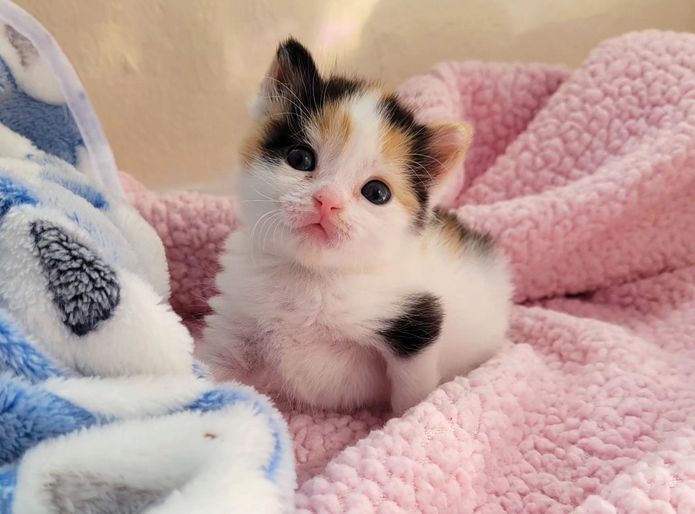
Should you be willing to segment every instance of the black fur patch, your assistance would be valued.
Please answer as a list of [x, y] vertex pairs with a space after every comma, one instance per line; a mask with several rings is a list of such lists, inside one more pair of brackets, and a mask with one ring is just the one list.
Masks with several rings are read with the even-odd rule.
[[417, 217], [416, 224], [419, 228], [424, 224], [429, 198], [429, 190], [432, 184], [432, 175], [438, 172], [439, 167], [437, 161], [430, 153], [431, 131], [424, 125], [416, 122], [412, 112], [404, 107], [395, 96], [391, 95], [384, 98], [380, 104], [380, 108], [385, 117], [391, 125], [405, 132], [410, 141], [410, 156], [408, 164], [408, 175], [411, 186], [415, 192], [420, 208]]
[[264, 158], [273, 162], [284, 160], [288, 147], [308, 143], [304, 129], [310, 118], [318, 112], [327, 104], [353, 95], [363, 87], [363, 81], [336, 76], [325, 79], [321, 77], [308, 50], [294, 39], [289, 39], [278, 47], [277, 61], [280, 68], [277, 89], [277, 94], [286, 99], [287, 107], [281, 116], [276, 117], [268, 124], [261, 144]]
[[482, 255], [493, 252], [495, 247], [495, 242], [493, 237], [489, 234], [476, 231], [462, 223], [455, 214], [438, 208], [434, 210], [433, 223], [439, 224], [447, 228], [451, 233], [456, 234], [460, 243], [463, 248], [467, 247], [472, 248]]
[[429, 293], [422, 293], [409, 296], [404, 301], [402, 314], [395, 318], [386, 321], [385, 326], [379, 333], [385, 340], [395, 354], [401, 357], [409, 357], [415, 355], [427, 346], [435, 341], [440, 334], [444, 313], [439, 298]]
[[417, 125], [413, 114], [401, 104], [393, 94], [382, 99], [380, 107], [384, 115], [390, 124], [408, 133], [409, 133], [411, 129]]
[[48, 283], [48, 289], [64, 323], [75, 335], [82, 336], [90, 332], [102, 321], [109, 319], [120, 301], [120, 288], [115, 272], [88, 248], [75, 240], [58, 226], [46, 221], [37, 221], [32, 224], [31, 230], [39, 260]]
[[[301, 74], [306, 78], [305, 82], [315, 79], [319, 74], [312, 57], [308, 50], [294, 38], [289, 38], [280, 44], [277, 50], [276, 58], [283, 72], [291, 74]], [[288, 80], [287, 75], [281, 74], [280, 80]]]

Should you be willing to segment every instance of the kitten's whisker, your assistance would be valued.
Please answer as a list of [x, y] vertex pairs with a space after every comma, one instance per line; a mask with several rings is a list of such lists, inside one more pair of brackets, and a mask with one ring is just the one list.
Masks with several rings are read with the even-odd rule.
[[264, 254], [267, 250], [266, 244], [267, 242], [268, 236], [273, 225], [273, 222], [276, 217], [278, 213], [273, 213], [273, 216], [268, 217], [260, 231], [261, 242], [260, 249]]
[[423, 157], [437, 163], [437, 164], [441, 165], [443, 164], [441, 161], [434, 157], [430, 155], [423, 154], [417, 153], [411, 153], [407, 154], [411, 156]]
[[256, 221], [251, 230], [250, 233], [251, 238], [253, 239], [256, 228], [263, 219], [267, 216], [273, 213], [275, 211], [270, 211], [266, 213], [265, 213]]
[[[408, 154], [412, 157], [422, 157], [428, 159], [430, 162], [435, 163], [441, 168], [444, 168], [444, 163], [437, 159], [431, 156], [415, 153]], [[432, 176], [428, 168], [424, 166], [424, 165], [420, 163], [416, 163], [421, 169], [427, 173], [431, 181]]]
[[322, 91], [322, 101], [321, 105], [325, 105], [326, 104], [327, 92], [327, 88], [324, 87]]
[[316, 104], [316, 99], [317, 101], [316, 95], [315, 84], [312, 80], [311, 85], [311, 96], [314, 103], [315, 106]]
[[[418, 168], [422, 170], [427, 176], [429, 179], [430, 184], [434, 179], [434, 178], [430, 172], [426, 167], [421, 164], [417, 164]], [[422, 177], [417, 176], [416, 178], [418, 179], [421, 184], [425, 183]]]
[[[280, 213], [276, 213], [276, 215], [269, 218], [269, 222], [267, 224], [264, 237], [263, 238], [263, 251], [266, 252], [266, 243], [271, 230], [273, 226], [277, 227], [277, 224], [280, 218]], [[271, 242], [275, 242], [272, 239], [271, 237]]]
[[[287, 101], [288, 102], [303, 114], [308, 114], [308, 111], [306, 111], [304, 106], [301, 103], [301, 101], [292, 90], [283, 85], [284, 88], [296, 98], [297, 102], [291, 98], [283, 94], [269, 95], [264, 96], [268, 99], [273, 100]], [[271, 113], [271, 116], [281, 114], [273, 112], [275, 113]], [[287, 114], [295, 114], [293, 111]]]
[[270, 234], [275, 222], [277, 218], [278, 217], [274, 216], [270, 218], [266, 226], [264, 231], [263, 238], [262, 248], [264, 252], [267, 250], [267, 245]]
[[276, 221], [275, 226], [273, 233], [272, 240], [273, 245], [277, 244], [276, 237], [277, 231], [281, 224], [282, 220], [281, 216], [275, 217]]
[[272, 113], [271, 117], [282, 116], [286, 116], [294, 114], [293, 112], [289, 111], [283, 111], [281, 112], [276, 112]]
[[284, 97], [284, 99], [290, 101], [291, 104], [299, 110], [300, 114], [305, 115], [303, 116], [309, 117], [310, 115], [309, 111], [295, 92], [288, 85], [282, 84], [285, 91], [292, 95], [296, 101], [296, 102], [290, 98]]
[[259, 227], [257, 241], [259, 242], [253, 246], [257, 246], [257, 250], [261, 252], [261, 253], [265, 253], [265, 239], [266, 229], [270, 221], [274, 216], [274, 212], [271, 216], [267, 217], [263, 224]]
[[[298, 104], [290, 98], [285, 97], [281, 96], [273, 96], [275, 97], [268, 96], [268, 98], [280, 99], [289, 102], [290, 106], [292, 106], [296, 108], [300, 115], [305, 117], [309, 115], [308, 111], [305, 110], [305, 108]], [[294, 111], [284, 111], [282, 112], [272, 112], [270, 115], [271, 118], [276, 118], [282, 116], [287, 116], [299, 114]]]
[[256, 221], [251, 230], [249, 234], [250, 234], [251, 243], [252, 259], [255, 267], [256, 264], [256, 254], [255, 241], [256, 239], [254, 235], [260, 223], [265, 219], [278, 211], [279, 210], [272, 210], [262, 215], [257, 221]]
[[253, 187], [254, 191], [263, 199], [270, 200], [274, 200], [274, 198], [260, 191], [257, 188]]
[[[274, 185], [268, 181], [265, 177], [258, 173], [254, 173], [253, 176], [270, 187], [272, 190], [274, 187]], [[252, 186], [255, 192], [261, 196], [268, 199], [273, 198], [268, 194], [260, 191], [254, 186]]]
[[272, 77], [268, 78], [273, 81], [278, 85], [285, 91], [292, 95], [297, 101], [297, 103], [295, 103], [289, 98], [285, 96], [281, 96], [280, 98], [290, 101], [296, 107], [306, 116], [309, 118], [310, 114], [307, 109], [303, 105], [301, 100], [293, 90], [289, 86], [282, 82]]
[[269, 212], [267, 216], [263, 216], [265, 218], [258, 228], [256, 237], [254, 237], [254, 246], [257, 246], [261, 253], [265, 252], [264, 243], [266, 230], [269, 224], [277, 213], [277, 209]]

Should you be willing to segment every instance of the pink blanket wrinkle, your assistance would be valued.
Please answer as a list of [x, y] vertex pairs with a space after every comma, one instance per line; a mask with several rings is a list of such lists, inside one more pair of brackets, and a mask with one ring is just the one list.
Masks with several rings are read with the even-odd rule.
[[[517, 290], [509, 344], [500, 354], [470, 374], [443, 385], [402, 417], [388, 420], [379, 413], [362, 412], [351, 415], [287, 412], [299, 469], [298, 512], [335, 513], [684, 513], [695, 512], [695, 35], [651, 31], [631, 34], [602, 43], [576, 71], [540, 65], [511, 65], [470, 62], [445, 63], [403, 84], [398, 92], [422, 119], [466, 119], [477, 130], [467, 160], [445, 200], [465, 222], [494, 235], [512, 262]], [[210, 295], [222, 241], [236, 224], [233, 200], [192, 194], [154, 195], [124, 175], [130, 198], [163, 236], [171, 266], [173, 305], [193, 329], [199, 327]]]

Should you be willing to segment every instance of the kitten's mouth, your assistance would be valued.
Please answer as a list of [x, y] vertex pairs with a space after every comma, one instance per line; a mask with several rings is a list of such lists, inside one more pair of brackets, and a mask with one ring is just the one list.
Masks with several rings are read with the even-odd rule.
[[296, 232], [303, 242], [315, 247], [324, 248], [336, 247], [347, 238], [348, 234], [346, 230], [347, 228], [340, 220], [326, 216], [322, 216], [318, 213], [313, 214], [305, 217], [296, 227]]
[[328, 246], [334, 242], [334, 239], [324, 225], [320, 223], [311, 223], [301, 228], [301, 232], [305, 235], [306, 239], [310, 241], [321, 245]]

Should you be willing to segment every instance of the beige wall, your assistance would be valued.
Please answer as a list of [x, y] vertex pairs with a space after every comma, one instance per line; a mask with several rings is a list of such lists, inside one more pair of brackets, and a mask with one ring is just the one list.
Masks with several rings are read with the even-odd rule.
[[326, 66], [339, 62], [342, 67], [382, 79], [391, 86], [443, 59], [479, 59], [540, 61], [577, 65], [598, 40], [630, 30], [652, 28], [695, 31], [695, 0], [308, 0], [299, 2], [262, 0], [15, 0], [53, 32], [78, 71], [100, 115], [120, 166], [154, 188], [190, 187], [216, 189], [234, 166], [237, 145], [249, 121], [246, 111], [279, 39], [292, 33], [317, 50]]

